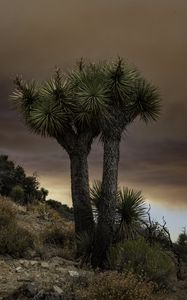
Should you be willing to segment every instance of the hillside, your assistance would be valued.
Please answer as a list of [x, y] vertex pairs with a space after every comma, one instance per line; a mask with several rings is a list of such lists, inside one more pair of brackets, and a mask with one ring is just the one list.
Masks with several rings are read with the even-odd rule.
[[[108, 279], [104, 277], [106, 275], [95, 275], [93, 271], [87, 267], [81, 269], [79, 261], [75, 260], [74, 223], [63, 218], [56, 211], [52, 209], [45, 203], [34, 204], [24, 207], [6, 199], [0, 199], [0, 228], [4, 227], [6, 235], [3, 235], [1, 230], [0, 235], [0, 299], [14, 300], [20, 299], [92, 299], [83, 288], [86, 287], [92, 278], [96, 278], [97, 284], [97, 276], [103, 276], [101, 287], [106, 285]], [[142, 286], [138, 298], [126, 298], [136, 300], [151, 299], [183, 300], [187, 299], [187, 281], [177, 282], [174, 278], [171, 284], [172, 290], [161, 296], [151, 296], [147, 298], [146, 294], [151, 287], [142, 281]], [[127, 284], [132, 289], [136, 289], [137, 285], [136, 278], [127, 278], [123, 285]], [[108, 277], [113, 285], [119, 279], [117, 274], [110, 272]]]

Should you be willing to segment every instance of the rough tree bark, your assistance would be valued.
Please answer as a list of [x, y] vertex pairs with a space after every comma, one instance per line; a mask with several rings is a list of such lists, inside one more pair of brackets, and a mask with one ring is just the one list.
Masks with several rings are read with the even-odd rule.
[[89, 183], [88, 164], [87, 160], [91, 147], [93, 141], [93, 137], [91, 132], [84, 133], [75, 133], [73, 130], [69, 129], [63, 136], [62, 138], [58, 138], [58, 143], [65, 149], [68, 154], [70, 158], [71, 170], [71, 187], [73, 207], [74, 211], [75, 227], [75, 233], [78, 235], [85, 231], [91, 233], [94, 229], [94, 223], [89, 190]]
[[107, 251], [112, 243], [114, 231], [115, 214], [116, 206], [116, 196], [118, 181], [118, 171], [119, 155], [120, 135], [118, 136], [110, 136], [105, 139], [104, 146], [103, 171], [102, 184], [102, 200], [99, 205], [99, 211], [97, 228], [94, 248], [92, 258], [92, 263], [93, 267], [99, 267], [103, 268], [106, 257]]
[[86, 231], [92, 233], [94, 225], [93, 216], [90, 200], [89, 186], [88, 165], [87, 158], [89, 154], [83, 151], [78, 153], [75, 152], [70, 155], [71, 167], [71, 188], [73, 205], [75, 222], [75, 233], [79, 234]]

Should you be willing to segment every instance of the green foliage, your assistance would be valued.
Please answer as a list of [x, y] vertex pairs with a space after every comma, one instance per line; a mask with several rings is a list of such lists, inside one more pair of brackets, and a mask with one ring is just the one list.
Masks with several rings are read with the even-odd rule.
[[149, 283], [144, 280], [140, 277], [131, 273], [126, 274], [122, 274], [115, 272], [103, 272], [105, 273], [100, 273], [94, 277], [91, 283], [85, 288], [79, 290], [76, 294], [76, 299], [81, 300], [86, 299], [93, 300], [97, 299], [108, 300], [108, 299], [115, 300], [148, 300], [152, 299], [154, 287], [154, 284], [150, 282]]
[[21, 186], [17, 185], [18, 186], [14, 186], [12, 189], [11, 194], [10, 192], [10, 197], [16, 202], [21, 204], [24, 199], [24, 190]]
[[130, 119], [133, 120], [136, 116], [140, 116], [140, 117], [146, 124], [150, 121], [156, 121], [158, 118], [160, 114], [161, 108], [160, 100], [160, 96], [156, 87], [155, 87], [144, 79], [143, 78], [139, 78], [136, 82], [132, 93], [131, 100], [129, 107]]
[[[135, 191], [132, 189], [125, 188], [117, 190], [116, 196], [117, 208], [116, 213], [116, 220], [115, 225], [116, 229], [115, 238], [115, 242], [120, 241], [124, 239], [131, 239], [139, 235], [140, 227], [141, 229], [142, 222], [145, 222], [146, 216], [146, 206], [145, 201], [140, 191]], [[90, 190], [91, 200], [94, 207], [98, 210], [99, 208], [99, 204], [102, 200], [102, 185], [100, 181], [95, 181], [93, 185]]]
[[37, 134], [44, 136], [51, 136], [57, 138], [63, 135], [64, 131], [68, 128], [79, 130], [85, 129], [93, 131], [93, 135], [97, 136], [103, 129], [106, 132], [115, 126], [124, 129], [127, 124], [132, 122], [139, 115], [143, 121], [156, 120], [160, 112], [160, 100], [158, 91], [154, 86], [141, 77], [137, 70], [126, 63], [120, 57], [116, 61], [112, 62], [86, 63], [81, 62], [78, 68], [73, 68], [70, 72], [62, 74], [58, 68], [51, 79], [40, 85], [33, 82], [26, 82], [19, 78], [15, 79], [16, 88], [12, 97], [14, 102], [20, 109], [28, 127]]
[[101, 190], [102, 186], [102, 185], [101, 181], [97, 180], [99, 181], [94, 181], [93, 185], [90, 189], [90, 194], [92, 205], [98, 209], [99, 208], [99, 204], [102, 200]]
[[[143, 239], [136, 240], [129, 240], [124, 242], [117, 246], [116, 252], [112, 247], [108, 254], [108, 263], [112, 264], [113, 269], [115, 265], [121, 270], [127, 270], [132, 271], [152, 281], [156, 282], [159, 286], [164, 286], [168, 284], [171, 277], [174, 273], [175, 269], [174, 264], [171, 257], [172, 257], [171, 253], [167, 252], [162, 249], [157, 245], [151, 246]], [[118, 255], [115, 254], [118, 253]]]
[[10, 161], [6, 155], [0, 155], [0, 195], [8, 197], [12, 197], [12, 199], [21, 203], [22, 204], [27, 204], [31, 202], [44, 199], [44, 192], [46, 196], [47, 190], [43, 189], [39, 190], [39, 183], [36, 175], [30, 176], [26, 176], [24, 169], [20, 166], [15, 166], [14, 162]]
[[187, 261], [187, 235], [185, 227], [182, 232], [179, 235], [176, 245], [176, 249], [180, 256], [184, 261]]
[[131, 67], [120, 58], [117, 59], [117, 60], [111, 63], [106, 64], [105, 68], [106, 84], [108, 88], [110, 97], [114, 105], [123, 107], [129, 104], [133, 88], [135, 83], [138, 78], [139, 74], [135, 68]]
[[47, 191], [46, 189], [42, 187], [40, 190], [41, 196], [41, 201], [46, 201], [46, 196], [47, 198], [49, 191], [48, 193], [48, 189]]
[[138, 235], [137, 234], [143, 221], [145, 221], [146, 215], [146, 206], [145, 201], [141, 193], [141, 191], [134, 191], [133, 189], [123, 188], [123, 189], [119, 191], [118, 203], [117, 207], [117, 211], [119, 219], [118, 235], [118, 239], [121, 240], [126, 239], [133, 238]]

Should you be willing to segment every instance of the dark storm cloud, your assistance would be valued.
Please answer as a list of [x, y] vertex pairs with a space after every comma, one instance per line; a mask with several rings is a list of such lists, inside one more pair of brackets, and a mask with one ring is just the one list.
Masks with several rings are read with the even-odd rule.
[[[69, 162], [66, 153], [52, 139], [45, 139], [29, 134], [16, 112], [12, 108], [7, 99], [13, 88], [12, 80], [17, 73], [22, 73], [25, 79], [35, 78], [41, 80], [48, 78], [56, 64], [68, 69], [76, 60], [82, 56], [95, 60], [115, 57], [117, 55], [121, 55], [139, 67], [145, 76], [159, 86], [163, 101], [162, 114], [158, 122], [147, 127], [139, 122], [131, 126], [124, 137], [121, 148], [120, 175], [119, 179], [122, 184], [128, 184], [144, 190], [146, 195], [153, 200], [174, 204], [177, 196], [179, 203], [187, 205], [187, 201], [185, 197], [187, 176], [186, 136], [187, 120], [187, 86], [186, 82], [187, 72], [187, 61], [186, 57], [187, 49], [187, 21], [186, 17], [187, 5], [186, 0], [167, 0], [163, 1], [137, 0], [116, 1], [108, 0], [97, 0], [93, 1], [79, 0], [35, 0], [31, 1], [19, 0], [1, 1], [0, 18], [0, 38], [1, 42], [0, 53], [0, 152], [9, 154], [17, 163], [22, 164], [30, 172], [37, 171], [41, 176], [41, 180], [52, 192], [56, 197], [61, 194], [69, 195]], [[102, 176], [102, 146], [95, 143], [92, 153], [89, 159], [91, 179]]]

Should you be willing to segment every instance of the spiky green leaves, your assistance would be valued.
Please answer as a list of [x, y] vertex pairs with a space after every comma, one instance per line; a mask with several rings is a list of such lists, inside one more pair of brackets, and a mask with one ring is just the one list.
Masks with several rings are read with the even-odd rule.
[[106, 65], [105, 69], [106, 75], [106, 81], [108, 88], [110, 91], [110, 96], [113, 101], [114, 106], [115, 105], [122, 106], [125, 104], [127, 104], [131, 95], [135, 80], [138, 78], [138, 71], [124, 63], [120, 57], [117, 61], [111, 64]]
[[94, 181], [93, 185], [90, 189], [90, 193], [92, 205], [96, 207], [98, 209], [99, 207], [100, 202], [101, 204], [102, 198], [101, 192], [102, 186], [102, 185], [101, 181], [97, 180], [99, 181]]
[[129, 106], [129, 110], [132, 121], [136, 116], [140, 116], [140, 117], [146, 124], [150, 121], [156, 121], [158, 118], [160, 114], [161, 108], [160, 96], [156, 87], [155, 87], [150, 83], [143, 79], [138, 79], [135, 84], [134, 88], [132, 92], [131, 101]]
[[69, 74], [70, 81], [72, 86], [74, 90], [74, 95], [79, 105], [77, 108], [77, 112], [76, 121], [84, 126], [93, 126], [96, 122], [98, 126], [98, 124], [102, 119], [107, 119], [108, 115], [108, 91], [107, 87], [105, 83], [105, 79], [102, 67], [100, 64], [96, 65], [92, 64], [89, 64], [80, 69]]
[[119, 220], [118, 239], [121, 240], [125, 239], [134, 238], [140, 228], [141, 222], [145, 219], [146, 215], [146, 207], [144, 199], [141, 193], [141, 191], [135, 191], [131, 189], [125, 188], [119, 192], [119, 195], [117, 209]]
[[70, 84], [67, 79], [64, 73], [63, 75], [60, 70], [56, 68], [56, 70], [53, 77], [48, 81], [44, 82], [43, 86], [41, 88], [41, 94], [43, 98], [48, 99], [48, 101], [52, 101], [57, 105], [61, 106], [62, 110], [64, 110], [67, 114], [71, 114], [74, 108], [74, 103], [71, 90], [70, 88]]
[[141, 193], [141, 191], [135, 191], [131, 189], [125, 188], [124, 188], [119, 192], [118, 203], [118, 213], [120, 214], [121, 220], [127, 224], [132, 224], [136, 222], [140, 221], [145, 217], [146, 213], [145, 201]]
[[64, 112], [62, 108], [60, 105], [56, 104], [51, 100], [49, 101], [44, 100], [46, 99], [42, 99], [35, 105], [34, 105], [29, 115], [26, 120], [32, 131], [43, 136], [49, 136], [56, 137], [60, 134], [62, 134], [63, 130], [65, 130], [68, 121], [68, 117], [65, 111]]
[[34, 82], [25, 82], [19, 78], [15, 79], [16, 89], [12, 97], [13, 100], [19, 108], [26, 122], [33, 131], [44, 136], [56, 136], [69, 126], [77, 133], [83, 130], [91, 130], [95, 136], [102, 132], [102, 137], [114, 132], [121, 131], [138, 116], [147, 123], [150, 120], [156, 120], [160, 112], [160, 100], [159, 95], [155, 87], [141, 78], [138, 73], [134, 68], [129, 66], [120, 59], [117, 62], [107, 63], [106, 62], [95, 64], [81, 62], [78, 70], [72, 70], [70, 73], [62, 74], [58, 68], [51, 79], [39, 86]]
[[11, 97], [11, 99], [13, 103], [24, 115], [28, 114], [35, 102], [36, 103], [39, 99], [39, 88], [35, 81], [27, 82], [26, 82], [21, 79], [22, 78], [17, 76], [15, 80], [15, 82], [16, 88]]
[[16, 89], [12, 97], [13, 101], [21, 108], [21, 112], [28, 127], [34, 132], [43, 136], [49, 136], [56, 137], [62, 133], [71, 121], [73, 113], [73, 102], [70, 94], [69, 87], [67, 81], [61, 74], [57, 69], [52, 79], [44, 83], [39, 87], [33, 82], [25, 82], [18, 78], [17, 77], [15, 82], [16, 86]]

